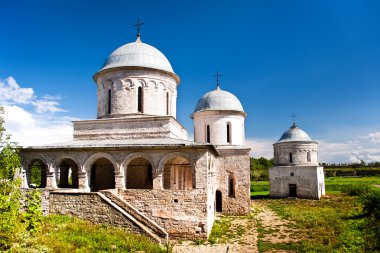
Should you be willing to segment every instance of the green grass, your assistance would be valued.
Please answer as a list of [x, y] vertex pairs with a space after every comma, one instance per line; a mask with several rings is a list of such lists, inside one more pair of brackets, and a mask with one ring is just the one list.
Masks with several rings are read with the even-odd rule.
[[337, 191], [341, 191], [342, 189], [345, 185], [356, 184], [356, 183], [366, 185], [380, 185], [380, 177], [326, 177], [325, 180], [326, 192]]
[[170, 252], [165, 249], [145, 236], [137, 234], [131, 233], [122, 228], [117, 228], [104, 225], [95, 225], [85, 221], [70, 216], [56, 215], [48, 215], [44, 221], [44, 226], [40, 234], [38, 235], [25, 246], [20, 248], [19, 252], [79, 252], [83, 253], [92, 252], [136, 252], [140, 251], [145, 252]]
[[357, 218], [361, 211], [361, 207], [355, 197], [343, 196], [334, 196], [330, 195], [328, 198], [324, 198], [319, 201], [307, 200], [297, 199], [299, 200], [289, 199], [273, 199], [267, 202], [268, 206], [280, 216], [284, 218], [294, 221], [293, 226], [301, 231], [305, 232], [307, 236], [306, 240], [299, 242], [298, 249], [301, 252], [363, 252], [364, 236], [362, 232], [363, 226], [363, 220]]

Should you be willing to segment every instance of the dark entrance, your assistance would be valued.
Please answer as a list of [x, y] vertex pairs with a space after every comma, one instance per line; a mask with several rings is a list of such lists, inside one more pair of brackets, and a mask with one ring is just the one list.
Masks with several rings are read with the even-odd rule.
[[220, 190], [217, 190], [216, 193], [216, 212], [222, 212], [222, 194]]
[[289, 184], [289, 197], [297, 197], [297, 188], [296, 184]]
[[91, 191], [97, 191], [107, 189], [114, 189], [115, 187], [115, 183], [114, 168], [111, 162], [104, 158], [101, 158], [94, 163], [91, 168], [91, 182], [90, 180]]

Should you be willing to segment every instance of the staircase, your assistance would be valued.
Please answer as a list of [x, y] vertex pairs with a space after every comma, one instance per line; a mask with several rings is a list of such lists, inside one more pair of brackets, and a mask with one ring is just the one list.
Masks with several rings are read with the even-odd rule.
[[117, 210], [136, 225], [140, 228], [149, 236], [153, 239], [162, 244], [168, 243], [169, 236], [167, 232], [161, 227], [153, 221], [139, 211], [116, 194], [115, 190], [103, 190], [97, 193], [102, 199]]

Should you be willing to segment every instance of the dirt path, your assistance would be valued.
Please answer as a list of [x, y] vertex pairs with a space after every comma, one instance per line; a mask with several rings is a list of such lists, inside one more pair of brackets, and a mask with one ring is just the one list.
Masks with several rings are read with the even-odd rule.
[[[231, 253], [244, 252], [251, 253], [259, 252], [259, 243], [272, 244], [299, 242], [303, 237], [295, 228], [292, 228], [292, 223], [281, 218], [272, 211], [267, 205], [267, 201], [263, 200], [261, 201], [252, 201], [251, 206], [251, 215], [242, 217], [221, 217], [222, 221], [229, 222], [228, 224], [229, 228], [225, 235], [218, 239], [219, 242], [212, 244], [205, 242], [201, 245], [196, 245], [193, 241], [177, 242], [174, 247], [174, 252], [179, 253], [222, 253], [226, 252]], [[261, 249], [261, 251], [272, 252], [287, 252], [285, 251], [277, 250], [277, 251]]]

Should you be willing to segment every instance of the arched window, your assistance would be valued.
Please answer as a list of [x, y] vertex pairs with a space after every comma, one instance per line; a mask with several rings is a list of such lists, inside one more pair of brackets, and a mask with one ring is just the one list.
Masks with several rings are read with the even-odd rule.
[[310, 152], [311, 151], [307, 152], [307, 162], [311, 162], [311, 156]]
[[226, 131], [227, 143], [231, 144], [231, 124], [229, 123], [227, 123], [226, 127]]
[[207, 125], [206, 130], [206, 142], [209, 143], [210, 143], [210, 125]]
[[138, 86], [138, 109], [137, 107], [138, 112], [144, 113], [143, 112], [143, 93], [141, 85], [139, 88]]
[[189, 190], [193, 188], [193, 180], [192, 169], [190, 163], [187, 159], [180, 157], [176, 157], [168, 160], [165, 164], [163, 176], [164, 177], [163, 184], [164, 189], [179, 190]]
[[293, 161], [292, 153], [290, 151], [289, 156], [289, 162], [292, 163]]
[[107, 101], [108, 99], [107, 104], [107, 114], [111, 114], [111, 101], [112, 103], [111, 98], [112, 100], [111, 96], [112, 95], [111, 93], [111, 89], [108, 89], [108, 94]]
[[170, 103], [169, 98], [169, 92], [167, 92], [166, 95], [166, 114], [169, 115], [170, 114], [169, 107]]
[[228, 196], [231, 197], [235, 197], [235, 182], [233, 178], [232, 177], [230, 178], [229, 179], [228, 192]]

